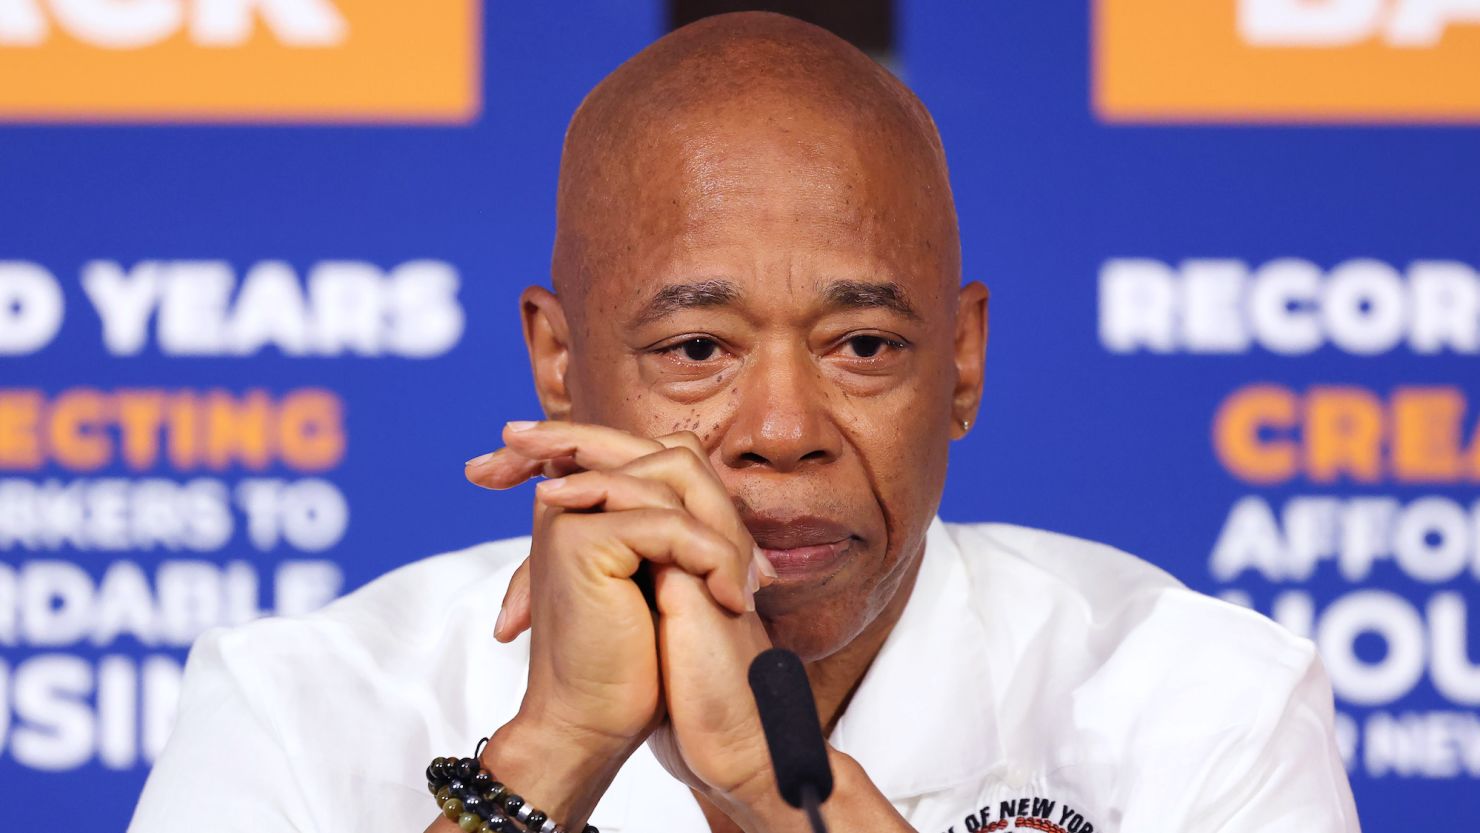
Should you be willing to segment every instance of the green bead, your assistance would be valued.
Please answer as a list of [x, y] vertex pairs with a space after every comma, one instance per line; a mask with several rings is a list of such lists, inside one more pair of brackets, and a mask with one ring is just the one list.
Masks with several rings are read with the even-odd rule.
[[483, 822], [477, 830], [477, 833], [499, 833], [491, 825], [489, 822]]
[[477, 829], [481, 824], [481, 819], [474, 814], [465, 812], [460, 815], [457, 820], [458, 825], [464, 833], [475, 833]]
[[428, 782], [427, 786], [430, 793], [435, 795], [439, 789], [437, 785], [431, 782]]
[[435, 797], [439, 805], [443, 804], [452, 797], [450, 786], [444, 785], [435, 792]]
[[456, 821], [463, 812], [463, 804], [461, 800], [456, 798], [450, 798], [443, 803], [443, 812], [446, 817], [451, 820]]

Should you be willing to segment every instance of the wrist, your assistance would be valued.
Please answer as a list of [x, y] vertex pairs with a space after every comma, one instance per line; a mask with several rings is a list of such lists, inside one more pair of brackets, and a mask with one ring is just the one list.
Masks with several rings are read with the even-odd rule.
[[522, 713], [492, 734], [481, 755], [481, 764], [511, 791], [571, 830], [580, 830], [623, 764], [641, 742], [598, 735], [559, 725]]
[[[831, 830], [867, 830], [873, 833], [913, 833], [913, 829], [875, 785], [859, 763], [853, 757], [829, 748], [829, 760], [833, 775], [833, 791], [823, 807], [823, 816]], [[810, 833], [811, 828], [803, 812], [784, 803], [775, 789], [773, 778], [769, 797], [759, 795], [749, 804], [737, 809], [730, 817], [750, 833]]]
[[[746, 831], [764, 831], [768, 833], [783, 833], [787, 831], [811, 831], [810, 826], [803, 811], [786, 803], [779, 793], [773, 770], [768, 763], [764, 770], [724, 796], [714, 799], [727, 815]], [[834, 749], [829, 745], [827, 749], [833, 780], [832, 798], [853, 792], [862, 771], [855, 760], [849, 756]]]

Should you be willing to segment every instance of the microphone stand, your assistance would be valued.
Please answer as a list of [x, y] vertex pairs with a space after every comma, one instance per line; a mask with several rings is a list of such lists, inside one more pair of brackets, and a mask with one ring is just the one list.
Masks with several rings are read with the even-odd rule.
[[829, 833], [820, 810], [821, 802], [817, 790], [811, 783], [801, 786], [801, 793], [803, 804], [803, 808], [809, 820], [813, 833]]

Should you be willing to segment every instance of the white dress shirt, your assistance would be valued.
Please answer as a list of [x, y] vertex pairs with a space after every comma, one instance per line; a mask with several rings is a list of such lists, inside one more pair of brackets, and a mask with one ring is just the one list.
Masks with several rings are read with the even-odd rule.
[[[929, 530], [924, 560], [910, 601], [829, 737], [833, 746], [852, 756], [915, 829], [927, 833], [1044, 830], [1060, 833], [1247, 833], [1355, 833], [1359, 828], [1348, 782], [1333, 740], [1331, 689], [1311, 645], [1256, 613], [1195, 593], [1148, 563], [1106, 546], [1051, 533], [998, 524], [958, 525], [936, 521]], [[524, 690], [528, 637], [500, 646], [490, 634], [511, 571], [528, 552], [528, 538], [494, 542], [418, 562], [394, 571], [310, 616], [260, 621], [203, 636], [189, 658], [176, 727], [143, 792], [129, 833], [328, 833], [342, 831], [421, 833], [437, 812], [423, 777], [434, 755], [463, 755], [515, 713]], [[590, 820], [605, 833], [703, 833], [709, 829], [694, 798], [643, 747], [626, 763]]]

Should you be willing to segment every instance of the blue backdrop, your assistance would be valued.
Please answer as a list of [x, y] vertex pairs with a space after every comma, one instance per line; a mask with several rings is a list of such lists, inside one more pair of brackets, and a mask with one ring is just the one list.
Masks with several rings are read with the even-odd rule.
[[[503, 421], [537, 416], [516, 314], [517, 291], [547, 278], [560, 138], [570, 113], [593, 83], [666, 29], [662, 3], [492, 4], [483, 10], [481, 109], [471, 121], [445, 124], [46, 124], [18, 118], [0, 126], [0, 784], [9, 830], [50, 829], [61, 816], [120, 831], [166, 730], [188, 642], [205, 627], [313, 605], [421, 556], [527, 531], [528, 492], [492, 496], [462, 482], [462, 460], [494, 448]], [[968, 274], [993, 290], [987, 393], [979, 424], [955, 449], [942, 514], [949, 520], [1003, 520], [1102, 540], [1153, 560], [1194, 587], [1251, 605], [1318, 639], [1338, 693], [1339, 726], [1365, 828], [1378, 830], [1467, 821], [1480, 809], [1480, 670], [1468, 649], [1480, 554], [1477, 332], [1480, 328], [1480, 136], [1473, 127], [1130, 124], [1105, 120], [1093, 106], [1092, 16], [1062, 3], [899, 2], [895, 67], [934, 113], [950, 156]]]

